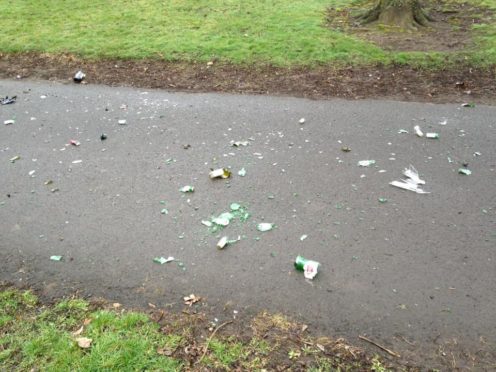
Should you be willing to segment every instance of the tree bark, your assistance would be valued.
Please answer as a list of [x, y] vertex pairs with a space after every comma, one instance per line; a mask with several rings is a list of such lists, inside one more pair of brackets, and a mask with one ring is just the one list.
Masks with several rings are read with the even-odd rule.
[[415, 29], [421, 26], [428, 26], [429, 22], [434, 20], [423, 10], [419, 0], [378, 0], [375, 6], [360, 17], [363, 24], [375, 22], [390, 26], [399, 27], [405, 29]]

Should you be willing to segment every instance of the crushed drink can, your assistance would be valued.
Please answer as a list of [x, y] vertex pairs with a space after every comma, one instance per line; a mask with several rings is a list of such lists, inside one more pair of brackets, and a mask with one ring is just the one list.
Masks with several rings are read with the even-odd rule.
[[211, 179], [218, 178], [226, 179], [230, 177], [231, 176], [231, 172], [229, 169], [225, 168], [221, 168], [219, 169], [211, 170], [209, 173], [209, 175]]
[[75, 75], [73, 79], [75, 83], [81, 83], [84, 79], [86, 75], [82, 71], [78, 71]]
[[306, 259], [305, 258], [301, 256], [297, 256], [294, 263], [295, 268], [300, 271], [303, 271], [306, 279], [310, 279], [311, 280], [317, 275], [320, 264], [319, 262]]

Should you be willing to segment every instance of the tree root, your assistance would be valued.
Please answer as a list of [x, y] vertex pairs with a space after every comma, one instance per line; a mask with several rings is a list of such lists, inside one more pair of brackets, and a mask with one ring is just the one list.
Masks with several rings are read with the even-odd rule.
[[430, 23], [435, 21], [422, 7], [419, 2], [419, 0], [379, 0], [374, 7], [358, 17], [359, 22], [362, 24], [368, 24], [376, 22], [385, 25], [407, 29], [416, 29], [419, 27], [427, 27]]

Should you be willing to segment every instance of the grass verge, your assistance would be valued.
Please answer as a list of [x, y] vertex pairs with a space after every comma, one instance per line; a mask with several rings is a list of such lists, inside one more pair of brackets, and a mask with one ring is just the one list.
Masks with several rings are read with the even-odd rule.
[[43, 306], [31, 292], [5, 288], [0, 293], [0, 369], [25, 371], [34, 370], [108, 371], [145, 370], [178, 371], [183, 370], [253, 370], [287, 368], [312, 371], [349, 370], [367, 370], [386, 371], [384, 364], [378, 356], [369, 357], [362, 351], [346, 344], [341, 340], [310, 337], [301, 326], [280, 315], [260, 314], [246, 324], [227, 322], [222, 326], [211, 324], [200, 314], [172, 314], [156, 309], [148, 313], [123, 310], [119, 304], [91, 304], [78, 298], [66, 299], [49, 306]]
[[[468, 59], [475, 64], [496, 64], [496, 26], [494, 22], [474, 25], [477, 30], [476, 46], [455, 55], [432, 52], [421, 53], [415, 52], [386, 52], [373, 44], [335, 29], [328, 28], [325, 20], [327, 7], [345, 8], [356, 4], [356, 0], [127, 0], [95, 0], [87, 1], [65, 0], [22, 0], [12, 1], [0, 0], [0, 13], [2, 17], [2, 31], [0, 35], [0, 52], [12, 52], [68, 53], [87, 58], [150, 59], [190, 62], [217, 61], [238, 64], [270, 64], [276, 66], [310, 66], [333, 63], [346, 64], [406, 63], [439, 66], [446, 63], [446, 59]], [[472, 5], [496, 8], [496, 0], [474, 0]]]

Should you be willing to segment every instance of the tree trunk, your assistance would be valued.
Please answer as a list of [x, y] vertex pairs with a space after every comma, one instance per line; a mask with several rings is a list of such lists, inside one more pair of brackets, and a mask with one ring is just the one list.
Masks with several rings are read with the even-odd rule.
[[374, 8], [373, 8], [360, 17], [363, 23], [369, 23], [376, 22], [380, 24], [408, 29], [415, 29], [419, 26], [428, 26], [429, 22], [434, 20], [423, 10], [419, 0], [378, 0]]

